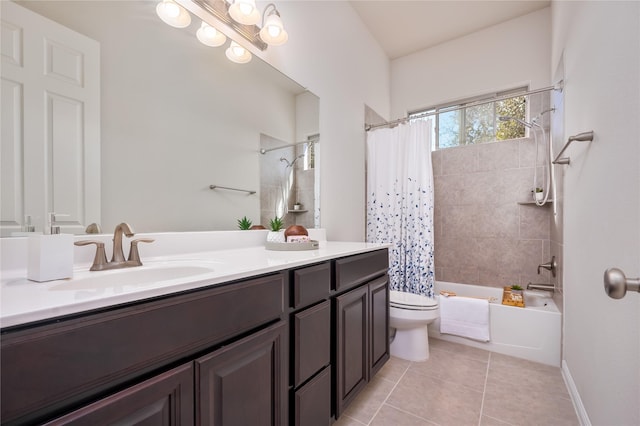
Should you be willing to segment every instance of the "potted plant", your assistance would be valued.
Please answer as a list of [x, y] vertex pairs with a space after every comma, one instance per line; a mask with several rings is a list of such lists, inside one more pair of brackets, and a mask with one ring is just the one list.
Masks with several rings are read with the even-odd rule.
[[250, 220], [245, 216], [242, 218], [237, 220], [239, 230], [247, 230], [251, 229], [252, 225], [252, 221]]
[[267, 235], [267, 241], [272, 242], [285, 242], [285, 237], [283, 227], [284, 225], [282, 219], [282, 218], [275, 217], [269, 221], [269, 231]]
[[300, 202], [296, 201], [293, 206], [293, 209], [296, 210], [302, 210], [302, 204]]
[[542, 188], [538, 187], [536, 187], [534, 191], [534, 200], [537, 201], [542, 201], [544, 197], [544, 193]]

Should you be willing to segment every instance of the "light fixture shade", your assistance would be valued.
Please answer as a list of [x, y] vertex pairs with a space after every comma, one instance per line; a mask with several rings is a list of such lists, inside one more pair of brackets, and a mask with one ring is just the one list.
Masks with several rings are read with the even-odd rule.
[[241, 64], [247, 63], [251, 61], [252, 57], [251, 53], [243, 47], [234, 41], [231, 41], [230, 45], [225, 52], [227, 58], [233, 62]]
[[226, 42], [226, 36], [222, 33], [207, 23], [203, 21], [201, 25], [196, 34], [197, 38], [203, 44], [212, 47], [218, 47], [222, 45]]
[[156, 6], [156, 12], [162, 21], [173, 27], [180, 28], [184, 28], [190, 25], [191, 21], [191, 15], [183, 8], [172, 0], [163, 0]]
[[237, 22], [241, 24], [248, 25], [254, 25], [258, 23], [260, 19], [260, 14], [255, 5], [255, 0], [234, 0], [233, 4], [229, 8], [229, 16]]
[[281, 45], [285, 43], [288, 39], [288, 33], [284, 29], [282, 21], [278, 13], [274, 11], [267, 17], [263, 27], [260, 31], [260, 37], [263, 41], [269, 45]]

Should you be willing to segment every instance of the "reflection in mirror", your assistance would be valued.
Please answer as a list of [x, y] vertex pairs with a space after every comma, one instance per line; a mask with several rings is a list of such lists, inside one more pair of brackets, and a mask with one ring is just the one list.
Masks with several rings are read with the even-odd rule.
[[309, 136], [307, 141], [283, 147], [283, 142], [262, 134], [261, 139], [261, 149], [262, 157], [260, 161], [261, 179], [261, 202], [260, 223], [268, 228], [269, 221], [275, 217], [282, 218], [285, 228], [291, 225], [301, 225], [307, 228], [319, 227], [319, 203], [317, 199], [317, 161], [319, 149], [319, 135]]
[[[267, 135], [287, 146], [319, 132], [317, 98], [302, 87], [257, 58], [244, 65], [232, 63], [225, 58], [226, 45], [216, 49], [197, 42], [196, 33], [202, 22], [196, 18], [187, 29], [170, 28], [155, 15], [156, 1], [91, 1], [24, 1], [17, 4], [97, 43], [99, 51], [98, 73], [82, 81], [98, 83], [97, 120], [93, 123], [77, 127], [61, 134], [73, 137], [73, 155], [53, 150], [52, 157], [35, 166], [27, 164], [30, 150], [25, 149], [24, 159], [17, 155], [7, 155], [6, 148], [34, 142], [25, 140], [48, 132], [29, 132], [37, 123], [24, 118], [24, 135], [17, 131], [7, 136], [5, 129], [5, 104], [16, 99], [7, 98], [6, 84], [18, 81], [9, 75], [3, 40], [2, 85], [3, 119], [2, 148], [2, 236], [22, 227], [25, 216], [30, 216], [37, 231], [42, 231], [47, 210], [70, 215], [61, 218], [62, 232], [83, 232], [90, 223], [97, 222], [107, 234], [120, 222], [127, 221], [138, 232], [191, 231], [237, 229], [237, 219], [244, 216], [259, 218], [261, 210], [260, 153], [262, 135]], [[97, 135], [96, 155], [87, 162], [85, 156], [86, 133], [72, 131], [78, 128], [93, 130]], [[55, 53], [70, 53], [53, 37], [54, 42], [46, 52], [23, 52], [25, 67], [29, 58]], [[68, 83], [54, 75], [55, 87], [47, 91], [56, 96], [63, 112], [68, 97], [57, 95], [56, 88]], [[255, 194], [209, 189], [210, 184], [259, 191]], [[7, 32], [6, 5], [14, 2], [2, 1], [3, 39]], [[85, 183], [85, 173], [97, 181], [96, 189], [90, 189]], [[36, 188], [34, 193], [15, 194], [19, 187]], [[55, 177], [63, 170], [68, 171], [66, 181]], [[315, 217], [319, 211], [318, 203], [312, 203]], [[16, 201], [6, 209], [7, 198]], [[5, 167], [7, 159], [14, 160], [11, 167]], [[31, 30], [23, 29], [25, 41]], [[65, 65], [64, 71], [76, 68]], [[50, 141], [38, 140], [42, 146]], [[317, 189], [317, 167], [314, 172]], [[318, 224], [319, 216], [310, 223]]]

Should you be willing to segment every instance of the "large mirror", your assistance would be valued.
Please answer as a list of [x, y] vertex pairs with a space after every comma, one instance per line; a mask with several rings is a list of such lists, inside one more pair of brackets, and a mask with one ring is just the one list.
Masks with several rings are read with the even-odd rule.
[[[29, 33], [16, 31], [5, 21], [7, 1], [2, 2], [3, 36], [2, 230], [4, 237], [21, 228], [24, 216], [30, 216], [37, 232], [43, 229], [48, 210], [70, 215], [59, 218], [64, 232], [82, 232], [90, 222], [99, 222], [104, 233], [110, 233], [118, 222], [127, 221], [139, 232], [223, 230], [237, 229], [237, 219], [247, 216], [255, 224], [265, 224], [263, 218], [287, 213], [289, 223], [300, 221], [307, 226], [318, 226], [317, 171], [309, 172], [309, 154], [318, 157], [318, 98], [255, 56], [249, 64], [234, 64], [225, 57], [226, 46], [214, 48], [201, 45], [195, 37], [201, 21], [193, 15], [190, 27], [182, 29], [170, 28], [156, 16], [154, 1], [18, 1], [14, 3], [97, 42], [99, 63], [96, 75], [80, 74], [78, 86], [99, 82], [97, 109], [99, 130], [97, 147], [84, 145], [93, 125], [75, 121], [66, 130], [58, 124], [40, 129], [38, 122], [25, 115], [23, 129], [4, 125], [20, 121], [4, 107], [17, 101], [6, 93], [18, 93], [16, 78], [5, 74], [5, 50], [15, 49], [18, 37], [26, 50], [18, 60], [28, 62]], [[54, 39], [44, 51], [46, 65], [64, 77], [92, 67], [81, 59], [67, 63], [56, 58], [73, 58], [77, 52]], [[304, 189], [291, 189], [286, 200], [268, 193], [269, 183], [260, 182], [272, 167], [282, 175], [298, 169], [307, 174], [288, 182], [304, 182]], [[86, 105], [76, 110], [71, 98], [46, 88], [45, 121], [54, 120], [64, 109], [75, 111], [80, 120], [91, 114]], [[44, 134], [44, 159], [30, 166], [31, 148], [19, 148], [19, 137], [29, 138], [33, 128]], [[307, 212], [288, 214], [298, 200], [303, 199]], [[44, 186], [35, 193], [15, 194], [20, 187]], [[297, 166], [290, 163], [300, 156]]]

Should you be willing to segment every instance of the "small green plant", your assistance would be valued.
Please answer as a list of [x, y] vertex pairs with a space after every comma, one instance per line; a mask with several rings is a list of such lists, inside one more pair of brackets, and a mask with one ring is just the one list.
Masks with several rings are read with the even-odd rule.
[[269, 227], [271, 231], [276, 232], [280, 231], [283, 227], [284, 225], [282, 219], [276, 216], [273, 220], [272, 218], [269, 223]]
[[238, 219], [237, 223], [240, 230], [248, 230], [250, 229], [252, 225], [252, 221], [247, 218], [245, 215], [242, 219]]
[[512, 285], [511, 288], [513, 290], [523, 290], [523, 288], [519, 285]]
[[543, 188], [537, 187], [535, 189], [536, 194], [537, 193], [541, 193], [543, 192]]

